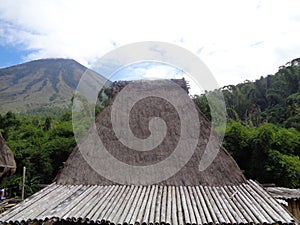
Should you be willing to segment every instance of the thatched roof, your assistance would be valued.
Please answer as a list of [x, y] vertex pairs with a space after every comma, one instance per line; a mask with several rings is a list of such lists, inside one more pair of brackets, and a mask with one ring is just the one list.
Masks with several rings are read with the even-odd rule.
[[[165, 138], [160, 145], [151, 151], [136, 151], [129, 148], [121, 143], [116, 136], [113, 130], [110, 117], [113, 102], [97, 115], [96, 122], [97, 131], [107, 151], [116, 158], [121, 161], [134, 165], [147, 165], [154, 164], [167, 158], [172, 152], [176, 146], [180, 137], [180, 120], [178, 114], [172, 105], [163, 99], [155, 97], [148, 97], [136, 103], [130, 113], [130, 125], [133, 133], [139, 138], [146, 138], [150, 135], [148, 126], [150, 118], [155, 117], [159, 117], [163, 119], [167, 126], [167, 133]], [[199, 171], [199, 164], [208, 142], [211, 130], [210, 124], [202, 113], [198, 109], [198, 115], [199, 121], [194, 121], [200, 128], [200, 132], [197, 146], [192, 157], [184, 167], [174, 175], [168, 179], [157, 184], [160, 185], [173, 185], [177, 186], [182, 185], [237, 185], [246, 181], [240, 169], [234, 160], [222, 146], [219, 152], [211, 165], [203, 172]], [[77, 146], [66, 162], [62, 170], [55, 180], [59, 184], [87, 184], [110, 185], [115, 183], [103, 177], [93, 170], [84, 159]], [[79, 145], [88, 150], [92, 148], [86, 141], [88, 134]], [[161, 89], [166, 89], [172, 94], [172, 89], [159, 81], [150, 81], [159, 83]], [[213, 135], [216, 147], [219, 143], [216, 134]], [[133, 183], [129, 180], [126, 184], [132, 184], [139, 185], [142, 183]]]
[[[114, 97], [126, 86], [130, 83], [134, 82], [132, 81], [120, 80], [122, 81], [116, 81], [112, 83], [111, 84], [110, 86], [112, 90], [112, 96]], [[170, 79], [171, 81], [175, 83], [179, 86], [188, 94], [189, 94], [189, 91], [190, 87], [187, 81], [183, 78], [181, 79]]]
[[0, 178], [4, 178], [2, 177], [7, 176], [14, 174], [16, 170], [16, 162], [15, 162], [13, 154], [11, 150], [5, 143], [4, 138], [3, 139], [1, 132], [0, 134], [0, 173]]

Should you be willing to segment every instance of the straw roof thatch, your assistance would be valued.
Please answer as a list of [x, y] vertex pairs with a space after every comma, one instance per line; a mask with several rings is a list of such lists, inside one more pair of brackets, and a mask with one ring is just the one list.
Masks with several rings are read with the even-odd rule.
[[[161, 144], [151, 151], [135, 151], [122, 144], [117, 138], [113, 130], [110, 117], [112, 108], [112, 103], [99, 113], [96, 119], [96, 125], [98, 134], [102, 141], [107, 151], [117, 159], [132, 165], [151, 165], [167, 158], [175, 148], [180, 138], [180, 119], [174, 107], [166, 101], [157, 97], [148, 97], [136, 103], [130, 113], [130, 125], [133, 133], [139, 138], [146, 138], [150, 135], [148, 127], [150, 118], [155, 117], [159, 117], [163, 119], [167, 126], [167, 134]], [[210, 124], [202, 113], [198, 109], [198, 115], [199, 121], [193, 121], [199, 124], [200, 130], [198, 144], [191, 158], [180, 171], [168, 179], [158, 184], [163, 185], [173, 185], [177, 186], [182, 185], [234, 185], [242, 183], [246, 181], [240, 169], [234, 160], [222, 146], [216, 157], [211, 165], [204, 171], [199, 171], [199, 164], [208, 142], [211, 130]], [[90, 167], [81, 154], [77, 145], [72, 153], [63, 168], [56, 178], [57, 184], [86, 184], [109, 185], [114, 183], [100, 175]], [[92, 148], [85, 143], [85, 137], [80, 144], [87, 150]], [[214, 140], [217, 147], [218, 145], [218, 139], [216, 134], [214, 134]], [[172, 92], [170, 88], [166, 86], [162, 83], [160, 88], [170, 89], [168, 91]], [[132, 184], [129, 180], [127, 184]], [[159, 81], [150, 81], [153, 82], [161, 82]]]
[[13, 154], [11, 150], [5, 143], [4, 138], [3, 139], [1, 132], [0, 134], [0, 173], [0, 179], [4, 177], [4, 176], [8, 176], [14, 174], [16, 170], [16, 162], [15, 162]]

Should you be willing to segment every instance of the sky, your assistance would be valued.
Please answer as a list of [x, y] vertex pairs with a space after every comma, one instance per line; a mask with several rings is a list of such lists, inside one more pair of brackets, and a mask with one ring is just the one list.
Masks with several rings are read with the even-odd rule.
[[[101, 56], [123, 45], [144, 41], [160, 41], [175, 44], [186, 49], [199, 57], [208, 67], [220, 86], [239, 83], [247, 80], [251, 81], [276, 72], [280, 66], [295, 58], [300, 57], [300, 1], [296, 0], [279, 1], [275, 0], [229, 0], [193, 1], [185, 0], [159, 1], [155, 0], [147, 1], [140, 0], [134, 1], [66, 0], [0, 0], [0, 68], [6, 67], [24, 62], [42, 58], [71, 58], [86, 66], [90, 67]], [[173, 74], [178, 75], [175, 70], [157, 67], [150, 67], [151, 71], [145, 70], [149, 77], [159, 73], [161, 77], [168, 77]]]

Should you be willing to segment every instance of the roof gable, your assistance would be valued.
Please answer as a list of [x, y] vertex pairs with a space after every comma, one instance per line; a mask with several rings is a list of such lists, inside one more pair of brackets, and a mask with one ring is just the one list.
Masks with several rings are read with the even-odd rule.
[[[167, 128], [166, 135], [161, 143], [151, 151], [136, 151], [125, 145], [117, 138], [111, 119], [112, 112], [118, 93], [122, 94], [122, 87], [117, 86], [117, 88], [113, 88], [116, 97], [103, 111], [99, 113], [96, 119], [96, 134], [103, 144], [103, 146], [98, 146], [96, 142], [92, 141], [93, 135], [91, 132], [81, 141], [70, 156], [56, 179], [57, 184], [85, 184], [110, 185], [119, 183], [106, 177], [97, 171], [88, 163], [84, 154], [88, 155], [93, 154], [93, 149], [95, 149], [95, 156], [92, 160], [97, 157], [97, 151], [103, 151], [107, 152], [116, 160], [136, 167], [140, 166], [157, 165], [162, 161], [166, 161], [174, 152], [176, 147], [179, 143], [183, 134], [181, 129], [182, 121], [177, 108], [165, 99], [150, 95], [137, 102], [131, 109], [129, 117], [129, 124], [133, 134], [140, 139], [145, 139], [150, 135], [149, 126], [152, 118], [157, 117], [163, 120]], [[197, 116], [196, 120], [187, 119], [186, 120], [200, 131], [195, 138], [194, 132], [188, 130], [185, 135], [185, 138], [196, 139], [196, 144], [190, 159], [186, 163], [182, 161], [184, 157], [177, 157], [170, 163], [164, 165], [164, 170], [171, 170], [180, 163], [183, 165], [179, 171], [166, 179], [156, 183], [162, 185], [234, 185], [245, 182], [243, 174], [234, 160], [220, 144], [217, 135], [212, 131], [209, 123], [205, 117], [194, 104], [186, 92], [177, 85], [177, 89], [164, 80], [134, 82], [128, 87], [129, 93], [133, 90], [138, 95], [147, 95], [144, 93], [154, 93], [164, 90], [171, 95], [177, 95], [189, 102], [195, 110]], [[211, 137], [213, 148], [220, 149], [215, 159], [207, 169], [203, 171], [199, 171], [199, 165]], [[132, 185], [142, 185], [147, 184], [144, 180], [132, 179], [130, 174], [123, 184]], [[114, 164], [106, 167], [105, 171], [113, 174], [124, 173], [123, 171], [113, 169]], [[102, 156], [97, 159], [101, 165], [107, 161]], [[130, 101], [130, 95], [123, 99], [125, 106]], [[123, 114], [122, 107], [117, 113]], [[183, 152], [181, 156], [188, 153]], [[180, 86], [187, 86], [180, 83]], [[188, 113], [189, 109], [184, 112]]]

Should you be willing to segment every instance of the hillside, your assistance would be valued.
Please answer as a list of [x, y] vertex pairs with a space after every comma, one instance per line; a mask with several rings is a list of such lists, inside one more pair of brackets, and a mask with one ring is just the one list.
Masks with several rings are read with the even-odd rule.
[[[230, 85], [222, 87], [221, 90], [223, 93], [226, 104], [228, 118], [241, 122], [246, 125], [258, 126], [260, 124], [265, 122], [272, 123], [289, 128], [294, 127], [300, 131], [300, 58], [297, 58], [279, 67], [278, 72], [273, 75], [269, 75], [253, 81], [248, 81], [235, 85]], [[200, 96], [194, 96], [195, 101], [202, 111], [209, 119], [210, 115], [208, 104], [205, 95]]]
[[[26, 111], [44, 107], [51, 107], [68, 108], [70, 107], [71, 99], [82, 76], [87, 70], [87, 68], [75, 61], [70, 59], [41, 59], [6, 68], [0, 69], [0, 103], [1, 101], [0, 109], [0, 113], [5, 113], [9, 111], [16, 112], [24, 112]], [[85, 85], [94, 86], [95, 80], [99, 80], [105, 82], [105, 78], [95, 72], [91, 72], [93, 78]]]
[[[280, 66], [277, 73], [263, 77], [254, 81], [248, 81], [235, 85], [229, 85], [220, 89], [223, 93], [226, 104], [228, 119], [223, 145], [229, 151], [245, 174], [247, 178], [255, 179], [262, 183], [273, 183], [279, 186], [283, 186], [295, 188], [299, 188], [300, 182], [300, 57], [289, 62], [285, 66]], [[210, 119], [210, 109], [207, 101], [205, 95], [200, 96], [194, 96], [194, 101], [205, 115]], [[206, 94], [214, 95], [214, 91]]]

